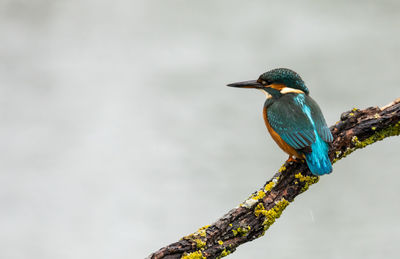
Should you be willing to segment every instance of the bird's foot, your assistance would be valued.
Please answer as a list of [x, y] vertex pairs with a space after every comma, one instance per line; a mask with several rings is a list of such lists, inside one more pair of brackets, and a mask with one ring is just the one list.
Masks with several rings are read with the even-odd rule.
[[290, 155], [286, 162], [288, 163], [293, 162], [299, 162], [302, 160], [295, 157], [291, 156]]

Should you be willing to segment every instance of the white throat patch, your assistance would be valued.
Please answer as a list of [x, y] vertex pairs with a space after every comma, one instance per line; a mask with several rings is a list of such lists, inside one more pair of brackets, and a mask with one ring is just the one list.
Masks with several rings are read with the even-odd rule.
[[294, 93], [299, 93], [304, 94], [304, 92], [298, 89], [291, 88], [287, 87], [284, 87], [280, 92], [281, 94]]
[[264, 93], [267, 99], [272, 98], [272, 94], [271, 96], [269, 93], [262, 89], [258, 89]]

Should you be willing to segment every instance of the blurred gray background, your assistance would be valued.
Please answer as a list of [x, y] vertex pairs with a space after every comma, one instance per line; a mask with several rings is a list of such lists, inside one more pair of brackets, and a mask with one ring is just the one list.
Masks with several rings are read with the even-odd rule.
[[[400, 96], [400, 3], [396, 1], [211, 1], [114, 1], [0, 0], [0, 258], [77, 259], [98, 258], [141, 258], [215, 220], [245, 199], [271, 177], [287, 157], [268, 136], [262, 118], [263, 94], [256, 91], [227, 88], [226, 83], [257, 78], [262, 73], [275, 67], [289, 67], [301, 74], [330, 125], [336, 122], [342, 112], [355, 107], [382, 106]], [[320, 182], [296, 200], [262, 238], [239, 247], [229, 258], [398, 258], [400, 235], [399, 169], [398, 164], [400, 138], [391, 138], [359, 151], [335, 165], [333, 174], [321, 178]]]

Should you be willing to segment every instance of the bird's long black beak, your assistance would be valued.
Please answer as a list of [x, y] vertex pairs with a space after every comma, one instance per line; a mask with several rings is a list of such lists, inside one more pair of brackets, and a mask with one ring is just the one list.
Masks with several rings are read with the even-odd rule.
[[245, 88], [252, 88], [259, 89], [263, 87], [264, 86], [256, 81], [258, 80], [249, 80], [251, 81], [246, 81], [233, 83], [226, 85], [230, 87]]

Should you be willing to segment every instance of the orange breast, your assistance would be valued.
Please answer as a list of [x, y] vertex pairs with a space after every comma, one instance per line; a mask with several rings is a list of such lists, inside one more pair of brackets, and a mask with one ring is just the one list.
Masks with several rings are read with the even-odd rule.
[[302, 155], [301, 155], [293, 148], [286, 143], [279, 135], [271, 126], [268, 120], [267, 115], [267, 110], [265, 107], [263, 110], [263, 115], [266, 126], [269, 132], [273, 139], [282, 150], [291, 156], [294, 156], [298, 158], [302, 159]]

